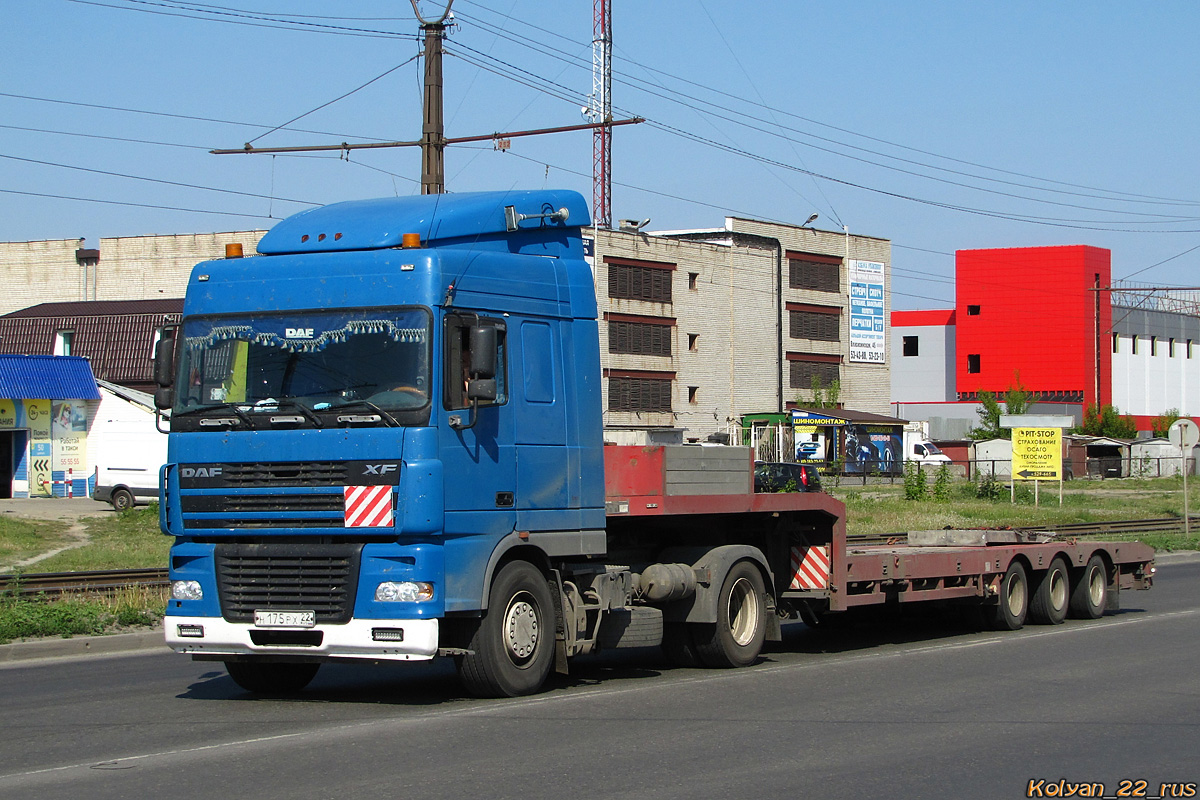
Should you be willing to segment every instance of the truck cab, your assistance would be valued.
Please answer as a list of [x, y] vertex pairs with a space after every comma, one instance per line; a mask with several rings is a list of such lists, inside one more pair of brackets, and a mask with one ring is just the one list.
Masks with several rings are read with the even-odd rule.
[[587, 204], [576, 192], [544, 191], [445, 195], [340, 203], [304, 212], [281, 222], [260, 241], [257, 256], [200, 263], [190, 275], [181, 327], [157, 359], [158, 404], [172, 410], [160, 509], [162, 530], [173, 537], [166, 642], [179, 651], [226, 661], [235, 679], [258, 685], [302, 678], [306, 663], [339, 657], [406, 660], [469, 649], [472, 626], [487, 607], [492, 577], [521, 547], [559, 556], [591, 556], [605, 552], [600, 376], [595, 294], [579, 228], [588, 222]]

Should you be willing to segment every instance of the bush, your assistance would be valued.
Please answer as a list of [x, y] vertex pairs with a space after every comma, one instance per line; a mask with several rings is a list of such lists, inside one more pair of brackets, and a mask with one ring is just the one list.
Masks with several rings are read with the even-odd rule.
[[906, 500], [915, 501], [921, 501], [927, 499], [928, 490], [926, 477], [920, 465], [914, 461], [906, 461], [904, 469], [904, 496]]

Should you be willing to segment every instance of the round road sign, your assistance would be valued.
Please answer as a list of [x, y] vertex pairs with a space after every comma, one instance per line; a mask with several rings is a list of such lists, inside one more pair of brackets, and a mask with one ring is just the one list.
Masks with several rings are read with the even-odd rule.
[[1195, 446], [1200, 440], [1200, 429], [1191, 419], [1183, 418], [1172, 423], [1168, 431], [1168, 438], [1172, 444], [1182, 449], [1186, 452]]

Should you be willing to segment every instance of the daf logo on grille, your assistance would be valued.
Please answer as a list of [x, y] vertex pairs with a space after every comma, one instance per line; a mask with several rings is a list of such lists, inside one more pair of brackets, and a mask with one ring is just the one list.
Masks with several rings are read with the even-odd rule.
[[206, 467], [186, 467], [181, 467], [181, 476], [185, 478], [207, 478], [218, 477], [222, 475], [223, 471], [222, 467], [218, 466]]
[[365, 474], [372, 475], [384, 475], [398, 471], [398, 464], [364, 464]]

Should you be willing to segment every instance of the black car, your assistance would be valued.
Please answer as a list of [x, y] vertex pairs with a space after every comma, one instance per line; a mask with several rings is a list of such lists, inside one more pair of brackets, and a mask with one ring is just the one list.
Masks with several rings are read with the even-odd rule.
[[820, 476], [816, 465], [785, 462], [760, 462], [755, 465], [754, 478], [754, 488], [756, 492], [811, 492], [822, 491]]

